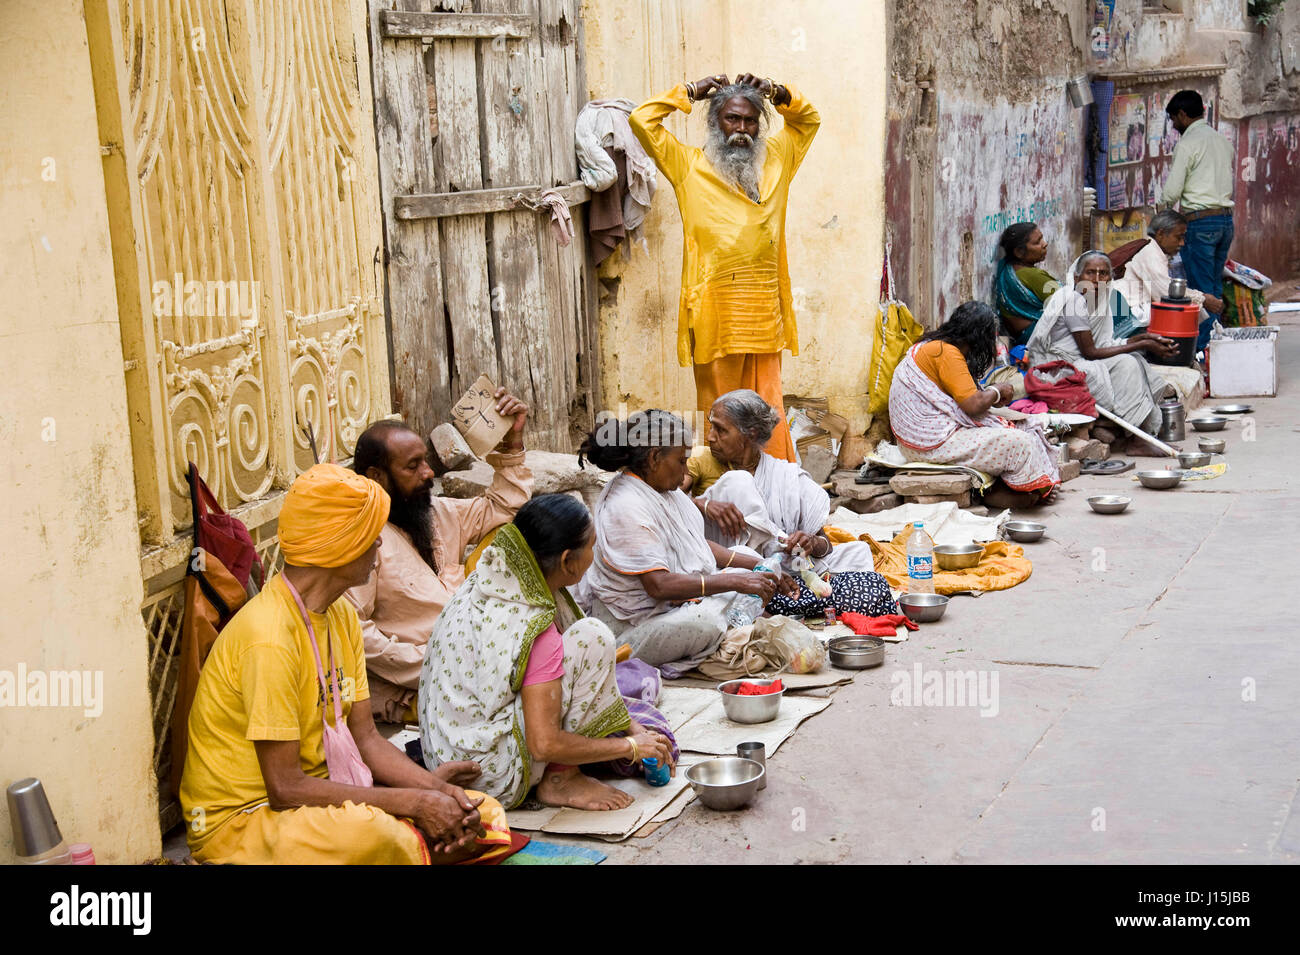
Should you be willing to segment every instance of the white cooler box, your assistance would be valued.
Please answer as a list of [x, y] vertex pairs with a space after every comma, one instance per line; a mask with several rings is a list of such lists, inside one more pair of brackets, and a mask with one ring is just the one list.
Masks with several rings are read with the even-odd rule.
[[1280, 327], [1272, 325], [1224, 329], [1229, 337], [1209, 341], [1206, 356], [1209, 380], [1209, 396], [1216, 398], [1257, 396], [1277, 396], [1278, 338]]

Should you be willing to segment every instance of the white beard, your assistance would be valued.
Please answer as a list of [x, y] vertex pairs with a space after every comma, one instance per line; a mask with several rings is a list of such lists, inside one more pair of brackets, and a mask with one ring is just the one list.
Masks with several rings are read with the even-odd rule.
[[[733, 184], [755, 202], [760, 201], [759, 180], [765, 157], [765, 139], [760, 136], [749, 145], [729, 143], [718, 127], [711, 127], [704, 151], [705, 156], [716, 173], [725, 180]], [[733, 134], [733, 141], [738, 135], [748, 139], [747, 134]]]

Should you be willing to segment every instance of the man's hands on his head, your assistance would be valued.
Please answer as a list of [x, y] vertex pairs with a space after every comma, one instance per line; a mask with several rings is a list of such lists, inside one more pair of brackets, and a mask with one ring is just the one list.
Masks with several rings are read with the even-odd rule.
[[693, 99], [698, 101], [709, 96], [718, 89], [730, 83], [725, 73], [709, 76], [688, 85]]
[[757, 89], [765, 96], [770, 97], [773, 103], [778, 106], [788, 104], [791, 99], [789, 92], [784, 86], [776, 83], [769, 78], [761, 78], [751, 73], [742, 73], [736, 79], [736, 84], [752, 86]]

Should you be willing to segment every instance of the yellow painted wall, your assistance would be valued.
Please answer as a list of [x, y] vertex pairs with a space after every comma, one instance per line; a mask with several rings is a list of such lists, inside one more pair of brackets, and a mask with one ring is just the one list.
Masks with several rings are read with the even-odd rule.
[[[865, 398], [872, 318], [878, 297], [882, 255], [886, 68], [885, 0], [774, 0], [763, 4], [733, 0], [584, 0], [582, 9], [586, 46], [586, 81], [591, 98], [625, 97], [638, 103], [681, 82], [724, 71], [730, 78], [747, 71], [796, 85], [819, 110], [823, 124], [791, 188], [786, 238], [800, 334], [801, 355], [784, 359], [783, 381], [785, 393], [830, 398], [832, 410], [847, 415], [859, 433], [869, 424]], [[663, 178], [645, 227], [649, 255], [638, 246], [629, 261], [620, 249], [602, 267], [600, 322], [604, 406], [694, 408], [694, 385], [690, 370], [676, 365], [676, 336], [682, 237], [675, 196]], [[701, 146], [705, 137], [702, 108], [669, 119], [669, 128], [682, 140]]]
[[[66, 840], [90, 842], [100, 862], [134, 863], [160, 854], [147, 675], [147, 640], [140, 614], [139, 544], [113, 272], [83, 7], [68, 0], [5, 0], [0, 48], [4, 72], [0, 113], [0, 250], [0, 339], [5, 369], [0, 381], [0, 526], [4, 557], [0, 562], [0, 591], [6, 598], [0, 633], [0, 670], [87, 670], [102, 673], [102, 715], [89, 718], [81, 708], [0, 707], [0, 785], [31, 775], [42, 780]], [[13, 861], [11, 823], [0, 802], [0, 864]]]

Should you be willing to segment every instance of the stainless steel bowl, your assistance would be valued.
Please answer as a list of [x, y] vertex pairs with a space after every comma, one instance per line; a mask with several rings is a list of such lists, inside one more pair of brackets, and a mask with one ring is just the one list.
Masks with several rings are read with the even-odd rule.
[[746, 678], [721, 683], [717, 687], [722, 699], [724, 710], [728, 719], [737, 723], [751, 724], [767, 722], [775, 719], [779, 712], [784, 690], [769, 694], [746, 696], [739, 695], [737, 691], [741, 683], [752, 683], [767, 687], [773, 683], [773, 679]]
[[1143, 486], [1152, 489], [1171, 489], [1179, 485], [1182, 479], [1182, 472], [1175, 470], [1151, 470], [1147, 471], [1139, 471], [1136, 475]]
[[903, 594], [898, 599], [898, 603], [904, 614], [916, 623], [933, 622], [939, 620], [944, 614], [949, 600], [947, 596], [935, 594]]
[[1117, 514], [1123, 512], [1131, 502], [1131, 498], [1118, 495], [1099, 495], [1090, 497], [1086, 500], [1092, 510], [1100, 514]]
[[1251, 405], [1247, 404], [1231, 404], [1227, 405], [1217, 406], [1211, 409], [1215, 415], [1226, 415], [1245, 414], [1250, 413], [1253, 409]]
[[1210, 462], [1211, 456], [1209, 452], [1200, 451], [1196, 452], [1182, 452], [1178, 453], [1177, 458], [1181, 467], [1187, 469], [1204, 466]]
[[982, 557], [984, 549], [982, 545], [973, 543], [968, 545], [938, 545], [933, 548], [936, 559], [940, 569], [946, 571], [965, 569], [975, 566]]
[[1189, 422], [1197, 432], [1202, 432], [1217, 431], [1225, 429], [1228, 418], [1220, 416], [1205, 416], [1189, 419]]
[[760, 782], [765, 776], [765, 768], [756, 761], [737, 757], [728, 756], [707, 760], [686, 769], [685, 775], [699, 799], [706, 807], [717, 810], [732, 810], [746, 806], [755, 798]]
[[1025, 543], [1038, 541], [1045, 534], [1046, 526], [1038, 522], [1018, 520], [1006, 522], [1003, 527], [1008, 537], [1013, 541]]
[[854, 636], [832, 638], [828, 643], [829, 658], [832, 666], [844, 669], [865, 669], [881, 665], [884, 661], [885, 641], [875, 637]]
[[1198, 440], [1198, 447], [1201, 452], [1224, 454], [1226, 447], [1226, 440], [1222, 439], [1202, 438]]

